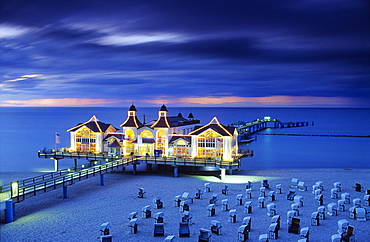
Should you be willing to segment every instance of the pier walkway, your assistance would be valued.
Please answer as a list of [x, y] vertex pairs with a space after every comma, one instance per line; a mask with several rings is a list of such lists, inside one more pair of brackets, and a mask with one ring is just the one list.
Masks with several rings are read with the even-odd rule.
[[[11, 199], [13, 203], [18, 203], [23, 201], [27, 198], [59, 188], [63, 187], [63, 197], [67, 198], [67, 187], [74, 184], [75, 182], [90, 178], [100, 174], [100, 185], [104, 185], [104, 174], [117, 169], [124, 169], [128, 166], [132, 166], [132, 171], [135, 176], [137, 173], [137, 165], [142, 163], [146, 164], [148, 169], [151, 169], [153, 164], [158, 165], [163, 165], [172, 166], [174, 170], [174, 177], [178, 177], [178, 168], [182, 166], [207, 167], [215, 167], [221, 170], [221, 173], [228, 169], [232, 175], [232, 171], [241, 167], [241, 157], [253, 156], [253, 150], [247, 150], [242, 153], [232, 161], [223, 161], [207, 158], [190, 158], [168, 157], [152, 157], [148, 156], [142, 157], [129, 156], [125, 157], [119, 156], [109, 156], [105, 154], [81, 153], [76, 153], [58, 152], [54, 150], [46, 150], [37, 152], [39, 157], [53, 159], [57, 164], [60, 159], [69, 158], [75, 160], [75, 166], [71, 168], [56, 171], [20, 181], [13, 182], [4, 186], [0, 187], [0, 202]], [[77, 166], [77, 159], [89, 160], [89, 163]], [[58, 168], [58, 163], [55, 167]]]
[[232, 126], [236, 127], [239, 133], [239, 142], [248, 142], [253, 140], [250, 136], [254, 134], [267, 128], [286, 128], [299, 127], [308, 126], [309, 122], [304, 121], [292, 122], [282, 122], [276, 119], [271, 119], [270, 117], [266, 117], [263, 119], [256, 119], [255, 121], [249, 122], [240, 122], [240, 121], [232, 124]]

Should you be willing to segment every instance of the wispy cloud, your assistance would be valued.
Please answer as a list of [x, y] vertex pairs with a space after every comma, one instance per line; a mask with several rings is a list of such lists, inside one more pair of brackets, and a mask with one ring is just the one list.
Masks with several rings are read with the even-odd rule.
[[171, 33], [144, 33], [140, 34], [136, 34], [128, 35], [130, 34], [122, 35], [117, 35], [119, 34], [105, 36], [98, 39], [91, 41], [98, 44], [103, 45], [108, 45], [123, 46], [141, 44], [154, 42], [173, 43], [178, 43], [183, 42], [188, 39], [188, 38], [183, 35], [179, 34]]
[[0, 24], [0, 39], [9, 39], [21, 36], [26, 34], [34, 30], [35, 29], [31, 28], [20, 26], [9, 24]]
[[[367, 1], [340, 0], [340, 4], [329, 0], [302, 2], [296, 1], [272, 2], [237, 0], [234, 5], [223, 1], [196, 1], [192, 0], [134, 1], [95, 2], [90, 4], [80, 0], [71, 1], [67, 4], [60, 4], [56, 1], [44, 0], [33, 1], [20, 0], [6, 3], [0, 18], [0, 70], [1, 98], [3, 105], [95, 105], [118, 106], [122, 98], [137, 102], [142, 98], [142, 105], [152, 105], [166, 102], [174, 105], [225, 106], [285, 106], [321, 106], [370, 107], [369, 64], [368, 5]], [[96, 101], [72, 103], [79, 97]], [[49, 101], [44, 100], [65, 100], [65, 103]]]
[[174, 103], [182, 105], [194, 105], [217, 106], [226, 106], [230, 105], [243, 106], [310, 106], [336, 106], [347, 105], [354, 100], [350, 98], [340, 97], [326, 97], [304, 96], [299, 97], [295, 96], [278, 96], [256, 97], [242, 97], [234, 96], [214, 97], [210, 96], [208, 97], [200, 97], [178, 98], [165, 98], [154, 100], [146, 100], [146, 102], [156, 104], [170, 103]]
[[31, 78], [39, 78], [43, 76], [44, 75], [38, 74], [32, 74], [28, 75], [22, 75], [21, 77], [13, 79], [3, 81], [6, 82], [13, 82], [25, 80]]

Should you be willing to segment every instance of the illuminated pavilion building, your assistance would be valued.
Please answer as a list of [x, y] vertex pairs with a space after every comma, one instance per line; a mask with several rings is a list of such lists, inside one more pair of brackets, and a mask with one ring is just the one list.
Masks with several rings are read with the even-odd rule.
[[149, 156], [184, 157], [200, 157], [213, 158], [217, 160], [233, 160], [233, 158], [238, 152], [238, 133], [236, 128], [222, 125], [218, 122], [217, 118], [213, 118], [209, 123], [203, 126], [199, 125], [200, 121], [194, 118], [192, 113], [185, 119], [180, 112], [177, 116], [168, 116], [168, 111], [165, 105], [160, 108], [157, 119], [145, 124], [140, 121], [137, 116], [137, 108], [132, 104], [128, 111], [128, 117], [120, 126], [123, 132], [117, 133], [118, 129], [110, 124], [106, 124], [100, 121], [94, 116], [88, 121], [68, 130], [71, 140], [70, 151], [106, 153], [110, 155], [128, 155], [132, 154], [140, 156], [149, 155]]

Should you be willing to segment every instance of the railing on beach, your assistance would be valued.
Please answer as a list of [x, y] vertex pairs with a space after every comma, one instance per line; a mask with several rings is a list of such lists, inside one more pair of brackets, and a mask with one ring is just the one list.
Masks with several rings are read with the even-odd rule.
[[132, 165], [136, 173], [136, 165], [142, 163], [150, 164], [178, 166], [215, 167], [222, 169], [234, 170], [240, 168], [241, 164], [240, 158], [249, 156], [253, 156], [253, 150], [246, 150], [242, 152], [232, 161], [226, 161], [207, 158], [172, 157], [135, 156], [114, 156], [103, 153], [71, 153], [58, 150], [49, 150], [45, 149], [42, 151], [38, 151], [38, 157], [43, 158], [62, 159], [66, 158], [77, 159], [87, 159], [90, 163], [72, 167], [73, 168], [64, 169], [23, 180], [10, 183], [0, 187], [0, 201], [10, 199], [15, 203], [20, 202], [29, 197], [35, 196], [42, 193], [62, 187], [65, 187], [74, 184], [74, 182], [83, 180], [96, 175], [110, 172], [116, 169]]
[[183, 157], [185, 158], [177, 157], [151, 157], [145, 156], [147, 157], [142, 157], [137, 160], [139, 161], [143, 161], [147, 164], [160, 164], [176, 166], [209, 166], [221, 168], [234, 169], [240, 168], [241, 163], [240, 159], [236, 159], [232, 161], [225, 161], [208, 158], [189, 158]]
[[127, 166], [136, 161], [133, 159], [126, 158], [128, 159], [120, 159], [109, 162], [93, 165], [95, 166], [90, 166], [90, 164], [86, 164], [71, 168], [65, 169], [55, 172], [45, 174], [31, 178], [19, 181], [13, 182], [7, 185], [2, 186], [0, 193], [2, 194], [1, 201], [8, 199], [12, 199], [14, 203], [20, 202], [27, 198], [52, 190], [70, 185], [71, 185], [76, 181], [80, 181], [99, 174], [107, 173], [115, 169]]

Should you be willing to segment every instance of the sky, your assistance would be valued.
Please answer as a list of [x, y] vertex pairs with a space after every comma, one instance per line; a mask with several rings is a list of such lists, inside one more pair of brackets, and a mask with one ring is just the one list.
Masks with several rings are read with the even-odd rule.
[[164, 104], [172, 106], [205, 107], [326, 107], [370, 108], [369, 0], [312, 0], [308, 1], [286, 0], [237, 0], [233, 1], [153, 0], [134, 1], [120, 0], [113, 1], [69, 0], [2, 0], [0, 4], [0, 107], [52, 107], [56, 106], [105, 107], [126, 107], [132, 104], [149, 107]]

